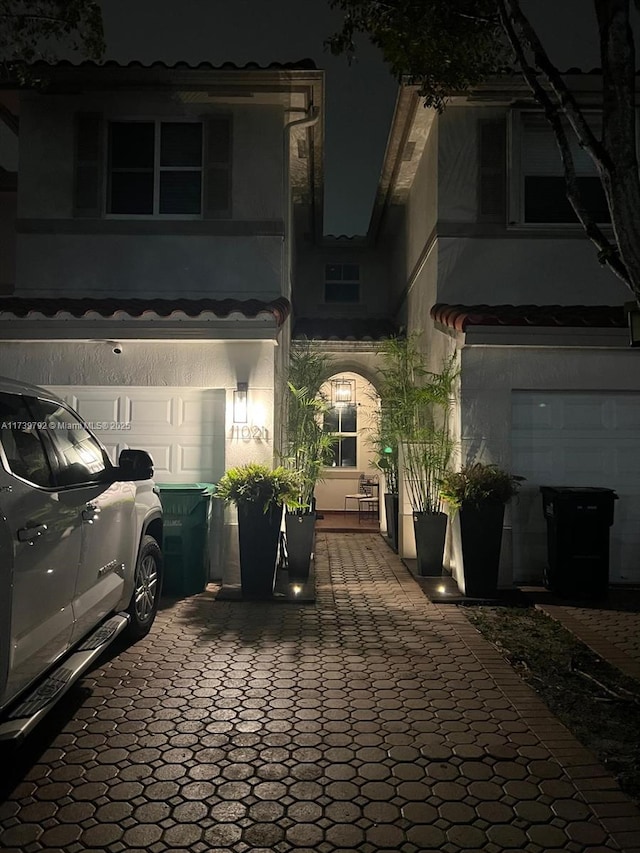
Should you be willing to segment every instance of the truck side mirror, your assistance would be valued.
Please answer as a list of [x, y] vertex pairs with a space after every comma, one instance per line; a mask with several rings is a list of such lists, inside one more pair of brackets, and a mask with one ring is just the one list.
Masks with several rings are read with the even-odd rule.
[[154, 465], [152, 457], [146, 451], [134, 449], [125, 449], [120, 453], [119, 460], [119, 466], [121, 479], [126, 480], [147, 480], [152, 478], [154, 473]]

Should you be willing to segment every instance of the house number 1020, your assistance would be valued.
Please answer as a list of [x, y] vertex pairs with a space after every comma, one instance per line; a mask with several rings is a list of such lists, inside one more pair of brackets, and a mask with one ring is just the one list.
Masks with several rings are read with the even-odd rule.
[[252, 440], [259, 441], [268, 441], [269, 437], [269, 433], [267, 428], [263, 426], [251, 425], [244, 425], [234, 424], [231, 428], [231, 439], [240, 440], [247, 442]]

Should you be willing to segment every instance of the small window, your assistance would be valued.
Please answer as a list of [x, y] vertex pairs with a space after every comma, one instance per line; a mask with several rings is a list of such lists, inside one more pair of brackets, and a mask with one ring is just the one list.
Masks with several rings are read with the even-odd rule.
[[111, 122], [109, 128], [109, 178], [108, 213], [123, 215], [200, 215], [202, 211], [202, 170], [203, 130], [200, 122]]
[[0, 393], [0, 441], [10, 471], [15, 475], [37, 486], [50, 487], [54, 485], [52, 472], [38, 427], [24, 397], [14, 394]]
[[333, 435], [337, 438], [333, 446], [333, 460], [330, 464], [334, 467], [357, 467], [357, 406], [347, 406], [333, 406], [324, 413], [323, 430]]
[[360, 276], [359, 265], [353, 264], [327, 264], [325, 268], [325, 278], [324, 301], [328, 303], [356, 303], [360, 301]]
[[56, 480], [61, 487], [101, 481], [110, 465], [105, 452], [97, 440], [87, 429], [74, 413], [65, 407], [51, 401], [37, 400], [35, 414], [46, 426], [46, 433], [54, 449], [57, 463]]

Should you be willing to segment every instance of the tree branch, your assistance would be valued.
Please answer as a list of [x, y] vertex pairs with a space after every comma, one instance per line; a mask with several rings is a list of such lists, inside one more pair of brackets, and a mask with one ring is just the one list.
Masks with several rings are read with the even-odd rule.
[[60, 24], [60, 23], [69, 24], [73, 23], [72, 19], [68, 17], [53, 16], [34, 13], [28, 13], [15, 13], [14, 14], [0, 13], [0, 19], [16, 21], [24, 21], [29, 20]]
[[633, 36], [630, 25], [628, 0], [594, 0], [600, 38], [600, 47], [603, 83], [603, 144], [607, 151], [616, 153], [610, 168], [602, 174], [602, 181], [611, 213], [612, 224], [620, 253], [628, 269], [634, 271], [633, 288], [636, 299], [640, 301], [640, 247], [638, 237], [638, 222], [640, 218], [640, 182], [636, 144], [635, 67], [635, 52]]
[[626, 266], [620, 257], [617, 247], [610, 241], [585, 208], [578, 186], [574, 163], [570, 145], [562, 120], [562, 105], [554, 103], [549, 93], [540, 83], [536, 70], [529, 62], [522, 43], [519, 38], [507, 8], [508, 0], [498, 0], [498, 6], [503, 27], [516, 56], [524, 77], [534, 96], [541, 105], [554, 133], [559, 148], [564, 171], [567, 190], [567, 197], [577, 217], [589, 238], [598, 249], [598, 258], [601, 263], [607, 265], [627, 286], [632, 287]]
[[607, 153], [589, 125], [579, 104], [558, 70], [550, 60], [537, 34], [521, 9], [519, 0], [499, 0], [499, 5], [513, 24], [515, 35], [515, 27], [520, 31], [520, 38], [516, 35], [519, 43], [525, 45], [532, 52], [536, 65], [547, 79], [563, 111], [576, 133], [581, 145], [589, 154], [600, 172], [609, 168], [610, 161]]

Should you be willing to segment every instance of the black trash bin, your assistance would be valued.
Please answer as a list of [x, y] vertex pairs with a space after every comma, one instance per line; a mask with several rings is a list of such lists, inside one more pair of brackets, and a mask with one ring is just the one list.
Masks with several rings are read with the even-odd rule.
[[577, 599], [596, 599], [606, 597], [609, 583], [609, 529], [613, 522], [615, 493], [612, 489], [591, 487], [554, 487], [542, 486], [540, 490], [542, 494], [543, 510], [547, 523], [548, 569], [544, 582], [548, 589], [562, 597]]
[[209, 484], [159, 484], [160, 496], [163, 508], [163, 552], [164, 568], [163, 593], [170, 595], [191, 595], [204, 591], [208, 579], [209, 563], [209, 534], [212, 488]]

